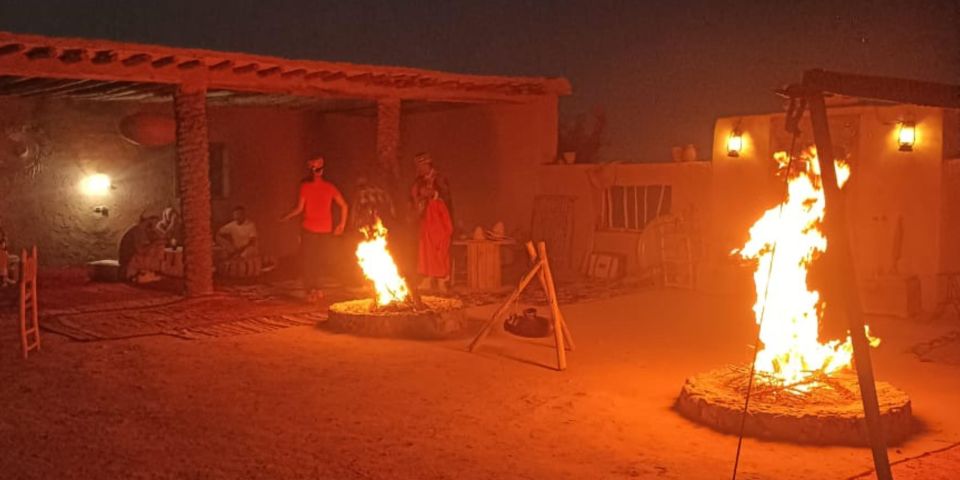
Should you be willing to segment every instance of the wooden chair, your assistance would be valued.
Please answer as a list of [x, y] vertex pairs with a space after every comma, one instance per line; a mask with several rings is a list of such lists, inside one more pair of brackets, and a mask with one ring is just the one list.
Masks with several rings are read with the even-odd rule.
[[26, 249], [22, 250], [21, 257], [20, 280], [19, 311], [22, 353], [25, 360], [30, 351], [40, 349], [40, 335], [38, 318], [37, 271], [38, 267], [36, 246], [33, 246], [29, 256]]

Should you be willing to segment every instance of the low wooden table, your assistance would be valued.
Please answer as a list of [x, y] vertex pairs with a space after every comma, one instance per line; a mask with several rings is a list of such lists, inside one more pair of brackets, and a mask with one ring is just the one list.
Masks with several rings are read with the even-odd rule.
[[[466, 271], [467, 275], [467, 288], [479, 290], [497, 290], [502, 287], [501, 270], [501, 247], [515, 244], [514, 240], [501, 240], [497, 241], [485, 240], [472, 240], [454, 240], [453, 245], [466, 247], [467, 259]], [[456, 263], [452, 267], [451, 278], [455, 278]]]

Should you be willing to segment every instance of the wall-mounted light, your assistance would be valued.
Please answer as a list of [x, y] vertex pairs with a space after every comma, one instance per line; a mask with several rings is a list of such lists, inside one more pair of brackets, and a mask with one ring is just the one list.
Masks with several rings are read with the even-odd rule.
[[108, 193], [111, 188], [111, 181], [110, 177], [104, 174], [92, 174], [84, 178], [81, 184], [81, 189], [84, 194], [91, 196], [102, 196]]
[[726, 145], [728, 157], [739, 157], [743, 149], [743, 139], [742, 132], [737, 128], [732, 130], [727, 139]]
[[914, 122], [910, 121], [905, 121], [900, 123], [897, 138], [899, 151], [906, 152], [912, 152], [916, 141], [916, 126]]

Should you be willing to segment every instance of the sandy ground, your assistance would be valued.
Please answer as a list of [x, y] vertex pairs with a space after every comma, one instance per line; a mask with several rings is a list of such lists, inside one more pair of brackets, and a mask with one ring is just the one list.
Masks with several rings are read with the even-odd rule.
[[[0, 479], [235, 479], [611, 479], [634, 478], [697, 479], [729, 478], [737, 439], [694, 425], [670, 410], [685, 376], [725, 363], [747, 361], [753, 333], [749, 299], [675, 291], [647, 292], [563, 308], [578, 345], [564, 374], [550, 370], [555, 353], [541, 344], [496, 335], [476, 354], [465, 353], [466, 340], [438, 342], [366, 339], [331, 334], [313, 327], [296, 327], [269, 333], [195, 341], [160, 336], [86, 344], [47, 334], [43, 351], [24, 362], [17, 357], [15, 339], [4, 326], [0, 363]], [[960, 442], [960, 367], [919, 362], [905, 349], [956, 326], [873, 318], [874, 330], [886, 340], [874, 357], [878, 376], [908, 391], [926, 430], [904, 445], [889, 450], [895, 462]], [[868, 449], [805, 447], [747, 439], [744, 443], [740, 479], [846, 479], [871, 469]], [[953, 479], [960, 461], [955, 449], [925, 457], [929, 467]], [[899, 478], [936, 478], [909, 475], [921, 459], [898, 465]], [[489, 314], [493, 306], [471, 310], [478, 318]]]

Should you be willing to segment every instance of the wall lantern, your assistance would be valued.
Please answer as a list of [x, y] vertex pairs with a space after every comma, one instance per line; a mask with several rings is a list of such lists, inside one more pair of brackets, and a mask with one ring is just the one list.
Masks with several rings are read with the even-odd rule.
[[900, 123], [897, 139], [898, 141], [899, 151], [906, 152], [912, 152], [916, 139], [916, 127], [914, 122], [910, 121], [905, 121]]
[[111, 181], [110, 177], [104, 174], [92, 174], [84, 178], [81, 184], [81, 189], [83, 193], [89, 196], [102, 196], [107, 194], [111, 188]]
[[728, 157], [739, 157], [743, 148], [743, 138], [742, 133], [738, 128], [731, 131], [726, 143]]

